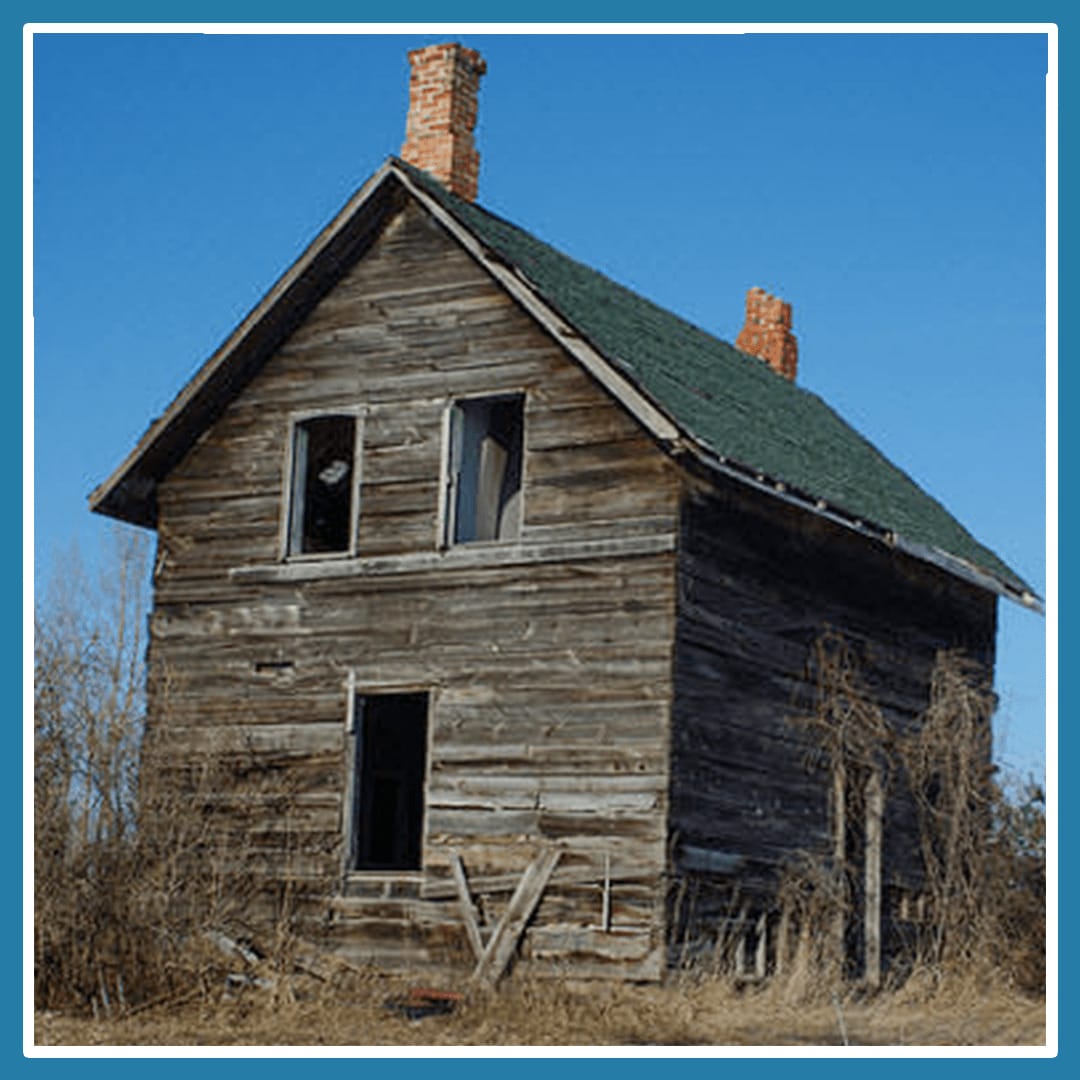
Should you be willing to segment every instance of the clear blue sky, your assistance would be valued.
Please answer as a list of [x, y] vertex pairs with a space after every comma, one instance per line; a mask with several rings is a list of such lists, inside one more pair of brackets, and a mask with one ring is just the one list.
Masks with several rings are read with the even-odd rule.
[[[729, 341], [739, 332], [746, 288], [758, 284], [794, 303], [801, 384], [819, 393], [1041, 593], [1045, 591], [1045, 38], [1025, 35], [460, 36], [488, 61], [478, 125], [480, 203]], [[107, 477], [202, 362], [353, 192], [404, 139], [409, 49], [449, 35], [391, 36], [38, 36], [34, 48], [35, 546], [39, 578], [74, 537], [92, 553], [109, 526], [86, 510], [87, 493]], [[1013, 770], [1042, 772], [1045, 699], [1043, 618], [1000, 602], [998, 757]]]

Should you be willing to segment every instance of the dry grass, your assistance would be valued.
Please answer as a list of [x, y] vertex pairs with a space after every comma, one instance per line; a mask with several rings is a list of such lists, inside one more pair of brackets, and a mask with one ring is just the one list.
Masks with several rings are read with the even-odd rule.
[[1043, 1000], [959, 982], [924, 995], [910, 981], [902, 992], [862, 999], [808, 1001], [793, 997], [782, 983], [746, 990], [715, 979], [664, 986], [593, 984], [512, 979], [497, 993], [471, 993], [454, 1013], [411, 1020], [386, 1008], [386, 1002], [413, 986], [431, 983], [373, 974], [333, 985], [298, 986], [291, 1000], [267, 991], [249, 991], [232, 999], [219, 995], [147, 1009], [131, 1016], [96, 1020], [50, 1012], [37, 1014], [35, 1028], [37, 1045], [274, 1046], [716, 1046], [835, 1046], [844, 1044], [899, 1046], [1043, 1045], [1045, 1038], [1045, 1005]]

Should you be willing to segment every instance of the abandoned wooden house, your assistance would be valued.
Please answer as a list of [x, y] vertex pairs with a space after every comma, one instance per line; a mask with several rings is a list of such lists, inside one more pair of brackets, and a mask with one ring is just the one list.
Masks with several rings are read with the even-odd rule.
[[[957, 645], [992, 667], [998, 595], [1039, 606], [1023, 581], [814, 395], [795, 385], [797, 352], [789, 305], [752, 289], [737, 347], [709, 336], [475, 204], [478, 161], [472, 135], [483, 60], [469, 48], [442, 44], [413, 52], [407, 142], [361, 188], [192, 379], [90, 501], [93, 510], [156, 531], [149, 732], [177, 763], [233, 754], [270, 766], [291, 784], [290, 811], [249, 812], [258, 799], [239, 770], [221, 801], [234, 804], [271, 871], [307, 896], [328, 944], [346, 957], [400, 968], [465, 962], [492, 979], [513, 963], [532, 970], [651, 980], [738, 915], [751, 922], [749, 969], [774, 963], [777, 878], [794, 853], [833, 851], [830, 777], [807, 762], [807, 736], [790, 718], [812, 692], [811, 648], [827, 626], [854, 644], [881, 709], [902, 724], [925, 708], [934, 654]], [[909, 821], [884, 792], [866, 802], [864, 967], [878, 969], [882, 927], [897, 916], [917, 853]]]

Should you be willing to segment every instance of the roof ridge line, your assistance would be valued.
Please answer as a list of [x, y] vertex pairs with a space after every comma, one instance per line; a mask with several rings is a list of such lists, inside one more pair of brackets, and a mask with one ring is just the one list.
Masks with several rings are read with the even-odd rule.
[[[745, 359], [752, 369], [762, 368], [763, 372], [781, 380], [794, 391], [818, 397], [813, 391], [778, 374], [759, 358], [740, 349], [732, 342], [621, 282], [607, 273], [574, 256], [561, 251], [539, 236], [480, 203], [464, 200], [439, 182], [432, 174], [390, 154], [387, 161], [398, 166], [408, 174], [418, 174], [426, 182], [439, 188], [440, 192], [451, 205], [443, 208], [465, 227], [469, 228], [456, 211], [456, 204], [460, 203], [471, 210], [479, 213], [535, 243], [551, 250], [583, 270], [602, 279], [612, 287], [668, 318], [675, 319], [687, 329], [729, 349], [738, 356]], [[520, 271], [519, 267], [500, 253], [495, 252], [495, 257]], [[537, 289], [541, 295], [545, 295], [543, 289]]]

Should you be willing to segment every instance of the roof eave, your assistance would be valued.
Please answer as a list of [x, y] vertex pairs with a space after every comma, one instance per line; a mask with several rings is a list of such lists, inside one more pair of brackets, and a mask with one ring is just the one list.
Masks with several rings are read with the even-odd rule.
[[685, 444], [706, 467], [773, 498], [856, 533], [870, 540], [929, 564], [982, 589], [1011, 600], [1040, 614], [1045, 614], [1043, 600], [1030, 590], [998, 577], [941, 549], [914, 541], [894, 530], [854, 515], [821, 499], [795, 489], [783, 482], [725, 457], [717, 455], [697, 441], [688, 437]]

